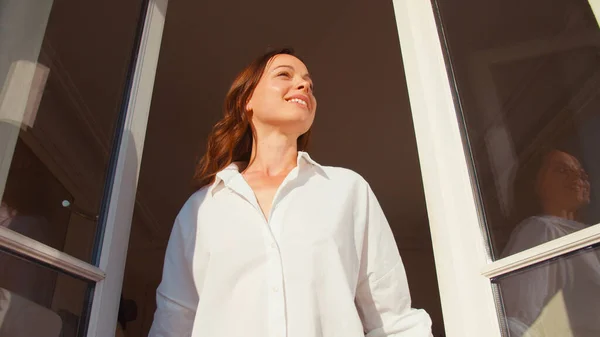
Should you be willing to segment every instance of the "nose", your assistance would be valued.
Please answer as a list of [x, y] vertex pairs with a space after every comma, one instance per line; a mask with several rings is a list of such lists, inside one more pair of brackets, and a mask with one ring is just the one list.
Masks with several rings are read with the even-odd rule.
[[310, 82], [304, 79], [300, 79], [297, 85], [296, 84], [296, 89], [303, 91], [308, 93], [312, 91], [311, 88]]
[[587, 183], [589, 182], [589, 178], [587, 172], [582, 169], [578, 170], [572, 170], [570, 173], [571, 178], [573, 179], [582, 181], [583, 183]]

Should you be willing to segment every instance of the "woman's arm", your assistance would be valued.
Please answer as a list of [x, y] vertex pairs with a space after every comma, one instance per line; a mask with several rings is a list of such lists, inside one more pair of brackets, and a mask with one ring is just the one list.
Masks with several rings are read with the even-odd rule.
[[180, 212], [175, 221], [167, 247], [164, 264], [162, 281], [157, 290], [157, 307], [149, 337], [178, 337], [191, 336], [192, 329], [198, 302], [198, 294], [194, 282], [194, 276], [192, 270], [192, 256], [195, 250], [194, 246], [196, 233], [197, 209], [192, 203], [188, 202]]
[[428, 314], [424, 311], [411, 308], [411, 299], [404, 267], [392, 232], [383, 212], [372, 190], [367, 183], [366, 190], [366, 205], [359, 205], [367, 212], [361, 218], [366, 219], [366, 227], [361, 259], [360, 276], [355, 299], [357, 308], [367, 337], [427, 337], [432, 336], [431, 327], [431, 321]]

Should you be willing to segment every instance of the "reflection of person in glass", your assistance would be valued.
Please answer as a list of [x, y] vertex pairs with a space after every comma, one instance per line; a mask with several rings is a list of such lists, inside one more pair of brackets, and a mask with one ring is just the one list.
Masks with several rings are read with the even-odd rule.
[[[600, 303], [598, 299], [600, 288], [600, 260], [594, 251], [585, 251], [572, 256], [563, 258], [540, 265], [519, 274], [508, 277], [499, 281], [511, 332], [510, 336], [548, 336], [538, 329], [532, 327], [537, 320], [540, 325], [540, 316], [550, 301], [560, 294], [562, 314], [557, 315], [566, 321], [573, 336], [600, 336]], [[528, 176], [539, 207], [539, 213], [522, 221], [513, 232], [503, 254], [507, 256], [583, 229], [586, 225], [577, 221], [577, 212], [590, 202], [590, 185], [587, 175], [579, 161], [573, 155], [557, 150], [551, 150], [539, 155], [532, 165], [536, 173]]]

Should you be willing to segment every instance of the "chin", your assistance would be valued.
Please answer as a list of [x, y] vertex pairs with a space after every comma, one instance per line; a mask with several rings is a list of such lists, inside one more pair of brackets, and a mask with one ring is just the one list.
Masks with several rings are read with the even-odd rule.
[[313, 123], [313, 118], [295, 118], [284, 121], [282, 121], [279, 123], [285, 131], [285, 133], [290, 134], [296, 134], [301, 135], [307, 132], [311, 127]]
[[590, 204], [590, 200], [589, 198], [581, 197], [582, 198], [577, 198], [577, 199], [573, 208], [577, 210], [577, 211], [585, 207]]
[[289, 127], [285, 129], [285, 133], [288, 134], [292, 135], [296, 135], [300, 136], [304, 134], [310, 130], [310, 125], [307, 127], [303, 125], [298, 125], [294, 127]]

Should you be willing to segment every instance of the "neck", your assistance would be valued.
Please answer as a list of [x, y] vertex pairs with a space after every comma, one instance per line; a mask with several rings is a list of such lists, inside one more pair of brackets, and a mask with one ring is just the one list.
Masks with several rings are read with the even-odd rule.
[[562, 218], [569, 220], [575, 220], [575, 211], [567, 209], [563, 207], [558, 207], [551, 205], [543, 205], [543, 210], [544, 214], [549, 215], [550, 215]]
[[273, 134], [257, 136], [258, 140], [254, 140], [253, 147], [248, 167], [243, 171], [246, 173], [260, 173], [269, 176], [285, 175], [297, 165], [297, 137], [294, 137], [278, 133], [271, 133]]

